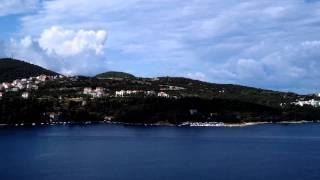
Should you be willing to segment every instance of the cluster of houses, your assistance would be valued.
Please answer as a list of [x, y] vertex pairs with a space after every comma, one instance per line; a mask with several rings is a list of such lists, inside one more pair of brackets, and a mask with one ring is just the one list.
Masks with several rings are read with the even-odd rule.
[[316, 107], [320, 107], [320, 101], [313, 99], [306, 101], [301, 101], [293, 102], [292, 104], [300, 106], [305, 106], [306, 105]]
[[[122, 90], [118, 91], [115, 91], [114, 97], [121, 97], [119, 98], [132, 96], [139, 95], [152, 96], [156, 96], [166, 98], [170, 98], [170, 95], [164, 92], [159, 92], [153, 91], [133, 90]], [[88, 95], [94, 98], [100, 98], [106, 96], [107, 96], [106, 89], [101, 87], [92, 88], [90, 87], [86, 87], [85, 89], [84, 87], [83, 93], [84, 95]]]
[[120, 91], [116, 91], [115, 93], [115, 97], [123, 97], [135, 95], [143, 93], [145, 91], [137, 90], [122, 90]]
[[98, 98], [102, 97], [106, 95], [105, 90], [105, 88], [99, 87], [97, 87], [94, 89], [90, 87], [86, 87], [88, 88], [84, 88], [83, 93], [83, 94], [91, 96], [94, 98]]
[[170, 96], [170, 95], [164, 92], [160, 92], [156, 93], [155, 91], [150, 91], [134, 90], [123, 90], [119, 91], [116, 91], [115, 93], [115, 97], [123, 97], [130, 96], [134, 95], [141, 94], [148, 96], [156, 96], [160, 97], [169, 98]]
[[4, 82], [0, 84], [0, 98], [4, 96], [6, 92], [18, 92], [23, 91], [21, 95], [22, 98], [28, 99], [30, 94], [28, 93], [32, 90], [38, 90], [40, 84], [46, 81], [51, 80], [62, 78], [64, 77], [61, 75], [51, 76], [43, 75], [39, 75], [39, 76], [27, 78], [20, 79], [14, 80], [14, 81], [10, 83], [8, 82]]

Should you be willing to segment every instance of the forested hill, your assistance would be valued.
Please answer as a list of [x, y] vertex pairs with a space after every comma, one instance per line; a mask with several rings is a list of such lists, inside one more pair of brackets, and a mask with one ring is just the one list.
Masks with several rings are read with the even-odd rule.
[[[302, 98], [319, 98], [317, 97], [307, 97], [292, 93], [273, 91], [243, 86], [227, 84], [218, 84], [199, 81], [186, 78], [176, 77], [141, 78], [135, 76], [131, 74], [123, 72], [110, 71], [105, 73], [99, 74], [92, 78], [89, 77], [85, 80], [83, 82], [79, 80], [82, 84], [81, 88], [88, 87], [103, 87], [111, 91], [120, 90], [134, 90], [153, 91], [158, 92], [163, 91], [174, 97], [196, 97], [204, 99], [210, 99], [214, 98], [234, 100], [264, 105], [271, 107], [279, 107], [281, 103], [290, 103]], [[0, 82], [5, 82], [17, 79], [26, 78], [43, 74], [50, 75], [57, 75], [57, 73], [29, 63], [18, 60], [8, 59], [0, 59]], [[79, 88], [79, 84], [74, 84], [72, 88]], [[68, 84], [61, 84], [62, 88]]]
[[42, 74], [49, 75], [58, 75], [58, 73], [45, 69], [39, 66], [28, 63], [23, 61], [12, 59], [7, 58], [3, 58], [1, 59], [0, 60], [0, 82], [3, 82], [12, 81], [16, 79], [27, 78], [33, 76], [37, 76]]
[[136, 77], [133, 75], [128, 73], [122, 72], [111, 71], [107, 72], [96, 75], [96, 78], [102, 79], [109, 78], [122, 78], [133, 79]]

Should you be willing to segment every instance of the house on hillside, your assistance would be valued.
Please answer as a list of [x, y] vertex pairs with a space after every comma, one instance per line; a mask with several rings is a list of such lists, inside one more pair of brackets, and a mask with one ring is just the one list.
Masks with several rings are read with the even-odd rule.
[[47, 80], [48, 80], [48, 76], [46, 75], [39, 75], [41, 76], [37, 76], [36, 79], [43, 82]]
[[90, 95], [92, 92], [93, 91], [92, 88], [88, 87], [86, 87], [85, 89], [84, 87], [83, 94]]
[[152, 91], [147, 91], [144, 93], [148, 96], [155, 96], [156, 94], [156, 92], [151, 90]]
[[125, 90], [120, 90], [122, 91], [116, 91], [115, 94], [116, 97], [125, 97], [123, 96], [127, 93], [126, 92]]
[[158, 95], [158, 97], [169, 98], [170, 96], [170, 95], [164, 92], [159, 92]]
[[305, 101], [298, 101], [293, 103], [291, 103], [295, 105], [302, 106], [302, 107], [306, 105], [307, 105], [315, 107], [320, 107], [320, 101], [319, 101], [312, 99], [311, 100]]
[[97, 87], [94, 91], [94, 93], [93, 97], [101, 97], [105, 95], [105, 89], [101, 87]]
[[29, 92], [23, 92], [21, 96], [22, 96], [23, 99], [28, 99], [30, 95]]
[[2, 86], [5, 88], [3, 89], [8, 89], [12, 87], [10, 83], [2, 83]]
[[103, 97], [105, 94], [105, 89], [101, 87], [96, 87], [98, 88], [93, 89], [89, 87], [86, 87], [85, 89], [84, 87], [83, 94], [93, 96], [91, 97], [98, 98]]

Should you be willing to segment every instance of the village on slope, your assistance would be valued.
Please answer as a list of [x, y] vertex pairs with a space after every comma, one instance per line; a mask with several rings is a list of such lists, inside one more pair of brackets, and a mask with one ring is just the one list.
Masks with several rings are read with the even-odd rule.
[[[36, 91], [39, 89], [39, 85], [50, 81], [68, 78], [72, 79], [76, 79], [76, 77], [68, 77], [61, 75], [50, 76], [46, 75], [38, 75], [40, 76], [31, 77], [27, 78], [17, 79], [11, 82], [12, 83], [6, 82], [0, 83], [0, 101], [4, 97], [7, 92], [21, 92], [21, 98], [26, 99], [30, 97], [30, 91]], [[113, 97], [121, 98], [128, 97], [140, 96], [149, 97], [172, 98], [177, 99], [177, 96], [171, 96], [165, 91], [175, 91], [184, 90], [184, 87], [172, 86], [168, 86], [168, 87], [160, 89], [160, 91], [148, 90], [124, 90], [116, 91], [112, 94], [106, 93], [106, 89], [102, 87], [94, 87], [96, 88], [89, 87], [85, 87], [80, 94], [91, 96], [92, 98]], [[290, 103], [301, 107], [306, 105], [316, 107], [320, 107], [320, 101], [314, 99], [306, 100], [302, 99], [298, 99], [294, 102]], [[280, 106], [285, 106], [285, 103], [281, 103]], [[320, 93], [315, 95], [318, 95], [316, 96], [320, 97]]]
[[[6, 92], [21, 92], [21, 97], [27, 100], [30, 96], [30, 92], [32, 91], [36, 91], [39, 89], [39, 85], [44, 83], [48, 81], [69, 78], [62, 75], [51, 76], [43, 75], [39, 75], [39, 76], [14, 80], [11, 83], [7, 82], [0, 83], [0, 99], [5, 96]], [[98, 87], [94, 88], [90, 87], [85, 87], [83, 90], [82, 94], [90, 96], [93, 98], [100, 98], [109, 96], [110, 97], [127, 97], [136, 95], [141, 94], [148, 96], [155, 96], [165, 98], [170, 98], [171, 96], [167, 93], [162, 91], [158, 92], [152, 90], [148, 91], [136, 90], [125, 90], [115, 91], [113, 96], [111, 96], [105, 92], [106, 89], [102, 87]], [[161, 89], [164, 90], [180, 90], [183, 88], [173, 86], [169, 86], [169, 88], [167, 89]], [[176, 96], [172, 96], [172, 98], [177, 98]]]

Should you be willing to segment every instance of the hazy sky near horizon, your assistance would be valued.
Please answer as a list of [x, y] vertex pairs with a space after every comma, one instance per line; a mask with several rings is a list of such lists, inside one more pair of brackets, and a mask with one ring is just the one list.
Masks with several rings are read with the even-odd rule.
[[140, 0], [0, 0], [0, 57], [11, 56], [66, 74], [76, 74], [91, 75], [110, 70], [124, 71], [140, 76], [182, 76], [219, 83], [233, 83], [277, 90], [305, 93], [320, 91], [320, 0], [314, 0]]

